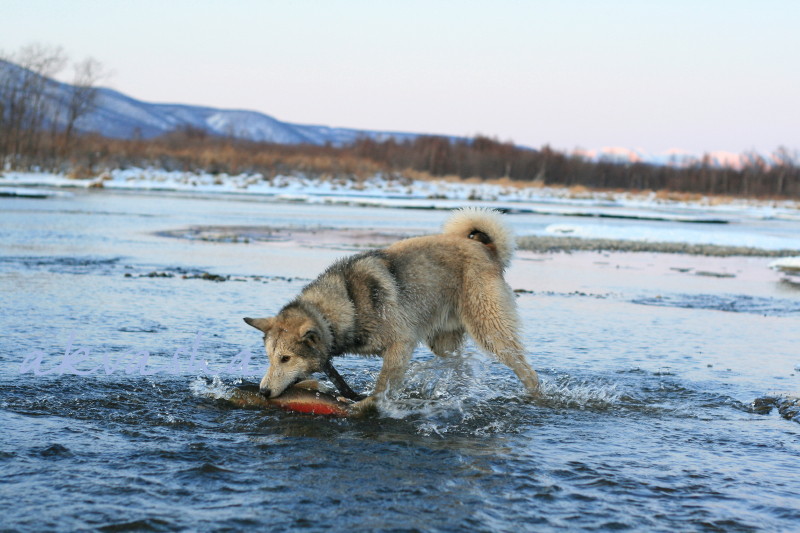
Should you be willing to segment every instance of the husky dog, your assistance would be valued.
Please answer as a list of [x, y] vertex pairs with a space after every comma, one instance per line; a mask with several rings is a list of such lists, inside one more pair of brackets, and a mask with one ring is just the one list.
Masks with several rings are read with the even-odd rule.
[[467, 333], [482, 350], [492, 354], [513, 370], [531, 394], [538, 393], [538, 377], [527, 361], [518, 331], [519, 322], [513, 294], [503, 277], [504, 269], [509, 265], [515, 246], [513, 235], [498, 211], [468, 207], [454, 212], [445, 222], [442, 234], [401, 240], [386, 248], [362, 253], [336, 261], [273, 318], [244, 318], [246, 323], [262, 331], [270, 365], [260, 384], [261, 393], [269, 397], [279, 396], [288, 387], [317, 372], [325, 372], [345, 397], [355, 395], [332, 367], [331, 359], [342, 354], [379, 355], [383, 362], [372, 396], [362, 402], [365, 406], [386, 390], [399, 388], [413, 351], [422, 341], [438, 356], [446, 356], [461, 348]]

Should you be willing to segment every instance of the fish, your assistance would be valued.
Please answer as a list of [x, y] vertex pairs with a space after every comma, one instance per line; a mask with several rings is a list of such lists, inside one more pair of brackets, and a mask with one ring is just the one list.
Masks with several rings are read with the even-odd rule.
[[236, 387], [227, 401], [238, 407], [247, 408], [278, 408], [288, 411], [316, 415], [322, 415], [338, 417], [347, 417], [353, 414], [350, 409], [352, 402], [323, 390], [320, 384], [313, 380], [307, 380], [287, 388], [280, 396], [268, 398], [259, 392], [259, 385], [251, 383], [246, 383]]

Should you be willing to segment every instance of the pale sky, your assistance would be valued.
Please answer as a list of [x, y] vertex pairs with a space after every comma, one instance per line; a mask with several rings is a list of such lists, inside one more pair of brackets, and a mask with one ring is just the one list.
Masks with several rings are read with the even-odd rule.
[[371, 129], [473, 136], [479, 133], [533, 147], [549, 144], [558, 149], [626, 147], [657, 153], [676, 148], [692, 152], [757, 150], [769, 153], [780, 145], [800, 150], [800, 0], [671, 0], [437, 1], [323, 0], [319, 1], [165, 0], [0, 0], [0, 50], [7, 53], [34, 42], [62, 46], [74, 61], [92, 55], [114, 74], [103, 83], [139, 100], [258, 110], [288, 122]]

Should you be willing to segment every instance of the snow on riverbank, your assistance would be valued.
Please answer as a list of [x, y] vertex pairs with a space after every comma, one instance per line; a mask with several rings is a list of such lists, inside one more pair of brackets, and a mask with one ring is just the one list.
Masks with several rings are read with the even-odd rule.
[[549, 216], [515, 217], [518, 234], [563, 238], [596, 239], [658, 243], [704, 244], [765, 250], [800, 250], [800, 202], [733, 199], [721, 202], [719, 198], [695, 198], [691, 201], [676, 201], [655, 193], [604, 192], [575, 188], [525, 186], [518, 183], [434, 180], [428, 181], [378, 176], [362, 181], [339, 178], [321, 179], [298, 175], [265, 179], [259, 174], [233, 175], [166, 171], [157, 169], [132, 168], [107, 172], [95, 178], [79, 180], [56, 174], [7, 172], [0, 176], [0, 195], [44, 197], [69, 195], [69, 188], [99, 188], [115, 190], [150, 191], [253, 196], [268, 202], [293, 202], [347, 206], [392, 207], [410, 209], [454, 209], [468, 204], [499, 208], [512, 213]]
[[[705, 197], [692, 201], [676, 201], [663, 198], [655, 193], [601, 192], [577, 188], [524, 186], [520, 184], [437, 180], [426, 181], [379, 176], [362, 181], [343, 178], [312, 178], [301, 175], [291, 176], [280, 175], [268, 180], [260, 174], [243, 174], [235, 175], [169, 171], [154, 169], [132, 168], [107, 172], [93, 179], [71, 179], [62, 174], [9, 172], [0, 175], [0, 187], [41, 186], [67, 188], [102, 188], [153, 191], [174, 191], [263, 195], [291, 201], [336, 203], [356, 199], [377, 205], [387, 205], [397, 200], [411, 201], [414, 207], [450, 208], [449, 201], [467, 201], [539, 205], [531, 211], [568, 215], [602, 216], [602, 208], [615, 209], [616, 218], [639, 218], [643, 216], [638, 210], [672, 211], [675, 221], [708, 222], [712, 220], [695, 220], [688, 214], [697, 210], [721, 216], [729, 215], [740, 216], [744, 214], [754, 218], [783, 218], [800, 221], [800, 202], [767, 202], [744, 199], [731, 199], [725, 202]], [[681, 211], [686, 219], [681, 221]]]
[[787, 282], [798, 285], [800, 285], [800, 257], [787, 257], [772, 262], [769, 266], [773, 269], [784, 275], [783, 279]]
[[769, 266], [774, 269], [788, 274], [796, 275], [800, 276], [800, 257], [789, 257], [787, 258], [783, 258], [772, 262]]

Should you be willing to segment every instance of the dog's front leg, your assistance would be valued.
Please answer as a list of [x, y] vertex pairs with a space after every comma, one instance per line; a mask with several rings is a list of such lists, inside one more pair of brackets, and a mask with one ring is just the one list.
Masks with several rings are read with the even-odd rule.
[[414, 343], [408, 342], [395, 342], [384, 351], [382, 368], [377, 379], [375, 388], [373, 392], [373, 396], [379, 395], [393, 389], [397, 390], [401, 388], [402, 382], [410, 360], [414, 347]]
[[364, 414], [375, 410], [377, 398], [382, 394], [390, 390], [397, 390], [401, 388], [404, 376], [414, 348], [415, 344], [411, 342], [395, 342], [384, 351], [382, 368], [377, 379], [373, 393], [368, 397], [354, 404], [351, 409], [355, 412], [360, 414]]

